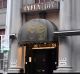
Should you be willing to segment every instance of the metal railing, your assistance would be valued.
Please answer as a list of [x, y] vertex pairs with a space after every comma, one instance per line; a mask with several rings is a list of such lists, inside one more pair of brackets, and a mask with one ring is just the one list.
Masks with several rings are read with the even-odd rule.
[[3, 70], [8, 69], [8, 65], [7, 67], [8, 63], [8, 60], [4, 59], [0, 59], [0, 70]]
[[2, 59], [0, 59], [0, 73], [7, 74], [8, 72], [8, 60]]

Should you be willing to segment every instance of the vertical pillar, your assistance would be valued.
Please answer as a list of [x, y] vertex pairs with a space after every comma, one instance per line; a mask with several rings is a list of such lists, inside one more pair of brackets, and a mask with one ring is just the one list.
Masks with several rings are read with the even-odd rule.
[[[22, 6], [21, 1], [23, 0], [11, 0], [12, 2], [12, 13], [11, 18], [12, 16], [11, 21], [12, 21], [10, 27], [10, 34], [16, 34], [16, 36], [18, 36], [18, 32], [21, 26], [21, 14], [20, 9], [21, 11], [21, 4]], [[12, 68], [16, 70], [17, 70], [18, 66], [17, 68], [18, 56], [17, 58], [18, 52], [18, 42], [16, 38], [14, 41], [13, 39], [13, 42], [11, 44], [10, 57], [10, 66], [9, 64], [10, 68]]]
[[[71, 52], [72, 44], [71, 40], [72, 42], [71, 37], [64, 37], [66, 36], [59, 38], [59, 64], [58, 71], [61, 72], [71, 72], [72, 68], [72, 56], [71, 58], [72, 54]], [[60, 5], [60, 25], [59, 29], [62, 30], [70, 30], [71, 28], [71, 0], [61, 0]]]
[[[4, 58], [3, 65], [4, 73], [2, 74], [7, 74], [8, 69], [6, 68], [8, 68], [8, 64], [7, 64], [6, 60], [9, 61], [8, 54], [9, 54], [10, 46], [9, 40], [10, 41], [9, 39], [10, 31], [11, 18], [12, 10], [11, 12], [12, 7], [11, 4], [12, 6], [11, 0], [7, 0], [7, 5], [6, 18], [6, 27], [4, 40], [4, 49], [3, 49], [5, 53], [4, 54]], [[5, 52], [6, 51], [8, 52]]]
[[[79, 60], [80, 54], [80, 43], [79, 39], [80, 41], [80, 36], [74, 36], [73, 38], [72, 36], [73, 42], [73, 52], [72, 56], [73, 54], [72, 58], [72, 62], [73, 72], [80, 72], [80, 58]], [[80, 29], [80, 0], [72, 0], [72, 29]]]

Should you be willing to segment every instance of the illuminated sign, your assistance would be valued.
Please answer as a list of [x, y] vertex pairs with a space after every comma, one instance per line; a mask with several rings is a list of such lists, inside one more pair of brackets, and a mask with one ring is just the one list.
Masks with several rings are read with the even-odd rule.
[[51, 1], [51, 2], [42, 3], [32, 4], [24, 5], [22, 10], [25, 12], [36, 11], [42, 10], [53, 9], [59, 9], [59, 2], [55, 1]]
[[56, 43], [46, 43], [42, 44], [34, 44], [32, 49], [52, 49], [56, 48]]

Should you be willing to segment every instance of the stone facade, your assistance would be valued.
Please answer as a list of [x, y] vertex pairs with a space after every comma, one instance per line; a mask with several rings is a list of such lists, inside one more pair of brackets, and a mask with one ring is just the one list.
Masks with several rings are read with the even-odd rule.
[[[60, 40], [59, 51], [59, 67], [57, 71], [54, 72], [80, 72], [80, 62], [79, 64], [80, 58], [79, 60], [80, 53], [79, 55], [80, 49], [79, 51], [80, 47], [80, 40], [79, 42], [80, 36], [73, 36], [75, 37], [70, 37], [62, 38], [58, 39]], [[60, 30], [65, 30], [80, 29], [80, 24], [79, 26], [80, 20], [80, 16], [79, 18], [80, 12], [79, 14], [80, 10], [79, 11], [80, 4], [80, 0], [60, 0], [60, 13], [53, 13], [53, 12], [49, 14], [48, 13], [46, 19], [47, 19], [55, 23], [59, 29]], [[10, 34], [16, 34], [17, 37], [18, 35], [19, 29], [21, 28], [21, 24], [22, 25], [26, 22], [28, 21], [25, 20], [25, 16], [22, 17], [21, 12], [22, 5], [34, 3], [36, 2], [33, 0], [12, 0], [12, 7], [11, 11], [12, 11], [11, 19], [10, 30]], [[25, 51], [25, 47], [20, 47], [19, 48], [18, 43], [16, 38], [15, 40], [11, 42], [11, 47], [10, 54], [9, 63], [10, 61], [9, 66], [9, 68], [24, 68], [24, 59], [25, 53], [24, 55]], [[36, 14], [37, 15], [31, 16], [32, 15], [27, 16], [27, 20], [34, 19], [34, 18], [38, 18], [40, 17]], [[5, 20], [5, 14], [0, 14], [0, 18], [3, 18]], [[3, 24], [5, 24], [5, 21], [3, 23], [3, 19], [2, 21], [0, 21], [1, 24], [0, 25]]]

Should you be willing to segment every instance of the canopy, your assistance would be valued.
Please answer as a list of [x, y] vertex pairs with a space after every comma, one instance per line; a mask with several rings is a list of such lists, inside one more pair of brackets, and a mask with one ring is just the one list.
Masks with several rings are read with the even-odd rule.
[[55, 24], [45, 19], [33, 19], [29, 21], [24, 24], [23, 25], [20, 30], [18, 36], [18, 40], [19, 44], [33, 43], [41, 43], [54, 41], [55, 39], [54, 40], [55, 37], [53, 33], [53, 32], [58, 30]]

